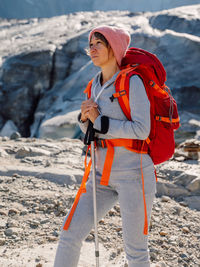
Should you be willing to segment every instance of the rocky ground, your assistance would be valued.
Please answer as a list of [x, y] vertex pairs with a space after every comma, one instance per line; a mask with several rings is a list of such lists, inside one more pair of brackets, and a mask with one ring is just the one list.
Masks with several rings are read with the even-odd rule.
[[[60, 228], [64, 218], [72, 203], [83, 173], [83, 166], [84, 156], [82, 143], [78, 140], [64, 139], [56, 140], [46, 139], [20, 138], [13, 140], [4, 137], [0, 139], [0, 253], [1, 257], [0, 266], [5, 267], [52, 267], [58, 241]], [[158, 195], [154, 202], [153, 212], [150, 227], [149, 247], [151, 259], [155, 266], [166, 267], [181, 267], [200, 266], [200, 238], [199, 211], [192, 206], [187, 200], [189, 197], [200, 198], [197, 184], [195, 190], [191, 191], [191, 183], [183, 181], [181, 177], [189, 176], [191, 182], [198, 179], [200, 172], [199, 160], [185, 157], [177, 149], [176, 157], [158, 168]], [[122, 267], [127, 266], [123, 249], [120, 209], [117, 204], [99, 223], [100, 255], [101, 266], [109, 267], [113, 266]], [[94, 232], [92, 231], [84, 243], [80, 260], [79, 267], [88, 267], [95, 266], [94, 251]], [[179, 185], [186, 190], [181, 196], [174, 188]], [[193, 175], [193, 180], [191, 175], [187, 174], [188, 169]], [[179, 183], [176, 181], [179, 176]]]

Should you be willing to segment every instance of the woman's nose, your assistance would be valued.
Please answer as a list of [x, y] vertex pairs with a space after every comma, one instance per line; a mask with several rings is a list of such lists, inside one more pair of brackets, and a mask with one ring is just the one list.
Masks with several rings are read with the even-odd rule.
[[92, 45], [90, 48], [90, 51], [96, 51], [97, 50], [97, 46], [96, 45]]

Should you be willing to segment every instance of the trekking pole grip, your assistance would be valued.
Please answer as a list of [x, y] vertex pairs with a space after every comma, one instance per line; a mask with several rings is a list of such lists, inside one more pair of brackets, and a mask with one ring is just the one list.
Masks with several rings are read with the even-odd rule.
[[95, 131], [93, 127], [93, 123], [89, 120], [88, 128], [87, 129], [84, 140], [84, 144], [86, 145], [90, 145], [92, 140], [93, 141], [94, 141], [95, 133]]

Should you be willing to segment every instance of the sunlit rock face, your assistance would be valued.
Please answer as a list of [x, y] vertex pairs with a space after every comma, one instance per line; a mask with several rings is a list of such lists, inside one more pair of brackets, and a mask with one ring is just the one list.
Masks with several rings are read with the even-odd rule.
[[[199, 72], [200, 66], [200, 35], [199, 31], [200, 15], [200, 5], [195, 5], [157, 12], [137, 13], [126, 11], [98, 12], [83, 12], [45, 19], [15, 20], [0, 20], [0, 27], [0, 103], [1, 107], [0, 114], [0, 128], [2, 128], [8, 120], [12, 120], [22, 135], [41, 137], [50, 136], [55, 138], [65, 136], [71, 137], [78, 136], [76, 127], [75, 116], [80, 108], [81, 103], [85, 98], [83, 91], [88, 82], [99, 70], [93, 66], [89, 58], [86, 54], [85, 49], [88, 45], [88, 33], [93, 27], [103, 24], [125, 27], [130, 33], [132, 38], [131, 46], [139, 47], [156, 54], [162, 62], [167, 72], [167, 84], [171, 89], [178, 103], [180, 114], [184, 120], [184, 131], [180, 130], [183, 135], [182, 140], [190, 128], [189, 134], [192, 138], [200, 130], [196, 123], [194, 127], [188, 122], [194, 117], [198, 121], [199, 112], [200, 78]], [[53, 131], [53, 122], [55, 122], [55, 135]]]

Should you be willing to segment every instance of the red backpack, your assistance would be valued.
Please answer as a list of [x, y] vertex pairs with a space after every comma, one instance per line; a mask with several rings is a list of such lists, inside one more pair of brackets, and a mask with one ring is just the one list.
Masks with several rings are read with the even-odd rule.
[[[178, 129], [180, 125], [176, 101], [173, 98], [169, 89], [165, 84], [166, 80], [166, 72], [162, 64], [156, 56], [144, 50], [137, 48], [130, 48], [126, 54], [122, 61], [122, 69], [115, 82], [116, 94], [114, 94], [112, 99], [117, 97], [120, 105], [124, 113], [129, 120], [131, 120], [129, 101], [129, 80], [132, 75], [137, 75], [142, 79], [150, 102], [151, 124], [151, 129], [149, 137], [146, 141], [148, 144], [148, 152], [155, 164], [161, 163], [171, 158], [174, 153], [175, 146], [174, 135], [174, 130]], [[138, 142], [142, 142], [139, 139]]]
[[[123, 59], [121, 66], [121, 70], [115, 81], [115, 87], [116, 93], [112, 94], [111, 101], [117, 98], [121, 108], [128, 120], [131, 120], [131, 115], [129, 101], [129, 80], [131, 76], [138, 75], [142, 80], [145, 87], [148, 98], [150, 102], [151, 124], [151, 130], [148, 138], [143, 143], [143, 140], [134, 140], [132, 147], [133, 147], [135, 152], [147, 152], [151, 156], [152, 160], [155, 165], [163, 162], [171, 158], [174, 153], [175, 145], [174, 134], [174, 130], [178, 129], [180, 125], [176, 101], [173, 98], [169, 89], [165, 84], [166, 80], [166, 72], [162, 64], [155, 55], [139, 48], [130, 48]], [[84, 92], [88, 94], [89, 99], [91, 94], [92, 79]]]

